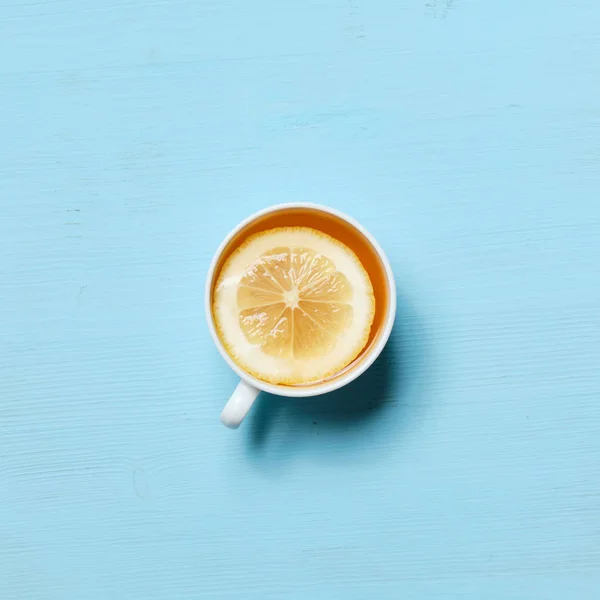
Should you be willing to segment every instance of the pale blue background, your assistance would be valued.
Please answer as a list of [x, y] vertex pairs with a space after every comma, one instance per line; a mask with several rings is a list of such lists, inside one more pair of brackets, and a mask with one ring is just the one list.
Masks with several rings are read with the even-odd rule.
[[[0, 376], [0, 599], [5, 600], [387, 599], [580, 600], [600, 598], [600, 3], [596, 0], [255, 0], [4, 0], [0, 8]], [[382, 241], [397, 274], [400, 313], [388, 351], [363, 380], [332, 398], [293, 402], [263, 397], [239, 432], [228, 431], [217, 422], [220, 409], [236, 382], [208, 338], [202, 307], [204, 278], [211, 255], [227, 231], [251, 212], [280, 201], [317, 201], [345, 210], [363, 222]]]

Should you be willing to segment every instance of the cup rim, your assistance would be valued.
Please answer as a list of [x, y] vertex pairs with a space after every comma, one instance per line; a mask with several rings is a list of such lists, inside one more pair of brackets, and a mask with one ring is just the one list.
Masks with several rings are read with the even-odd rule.
[[[384, 251], [376, 240], [358, 221], [337, 209], [314, 203], [295, 202], [276, 204], [257, 211], [242, 221], [231, 230], [219, 246], [212, 259], [207, 273], [205, 287], [205, 313], [211, 336], [219, 352], [229, 366], [239, 377], [250, 385], [263, 391], [276, 395], [290, 397], [307, 397], [316, 396], [334, 391], [346, 385], [360, 376], [372, 365], [381, 353], [390, 336], [395, 319], [397, 298], [395, 281], [390, 263]], [[384, 267], [389, 297], [388, 313], [379, 338], [376, 343], [356, 367], [330, 381], [314, 387], [295, 387], [272, 384], [256, 378], [245, 371], [235, 363], [226, 350], [217, 334], [212, 313], [212, 284], [219, 258], [229, 243], [239, 231], [257, 219], [265, 215], [283, 209], [312, 209], [328, 213], [345, 221], [358, 230], [371, 244], [381, 259]]]

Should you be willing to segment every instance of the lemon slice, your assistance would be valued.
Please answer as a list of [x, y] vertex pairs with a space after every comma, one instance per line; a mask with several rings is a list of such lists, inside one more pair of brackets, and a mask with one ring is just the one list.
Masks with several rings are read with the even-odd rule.
[[267, 382], [291, 385], [306, 384], [324, 379], [344, 369], [361, 352], [368, 340], [375, 309], [375, 299], [369, 277], [356, 255], [342, 243], [323, 233], [308, 227], [270, 229], [250, 237], [225, 262], [216, 285], [213, 302], [213, 312], [218, 332], [227, 350], [237, 364], [252, 375]]

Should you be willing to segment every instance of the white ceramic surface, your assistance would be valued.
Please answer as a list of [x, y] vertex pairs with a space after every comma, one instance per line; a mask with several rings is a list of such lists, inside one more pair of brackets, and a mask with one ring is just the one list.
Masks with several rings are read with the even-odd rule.
[[[388, 259], [383, 250], [371, 234], [356, 221], [344, 213], [325, 206], [310, 203], [277, 204], [255, 213], [239, 224], [228, 234], [213, 257], [207, 276], [205, 291], [205, 311], [210, 332], [214, 342], [225, 361], [239, 376], [241, 380], [221, 413], [221, 422], [229, 428], [237, 428], [247, 414], [260, 391], [287, 397], [303, 397], [320, 395], [339, 389], [357, 378], [369, 368], [380, 354], [389, 338], [394, 322], [396, 311], [396, 288], [393, 273]], [[296, 209], [299, 208], [314, 209], [329, 213], [347, 222], [358, 230], [371, 244], [378, 254], [385, 269], [389, 300], [388, 312], [382, 327], [382, 332], [376, 343], [360, 361], [356, 367], [330, 381], [326, 381], [319, 385], [307, 387], [280, 386], [262, 381], [247, 373], [234, 362], [224, 347], [216, 331], [211, 308], [211, 290], [216, 268], [220, 257], [230, 241], [239, 231], [255, 220], [269, 213], [285, 209]]]

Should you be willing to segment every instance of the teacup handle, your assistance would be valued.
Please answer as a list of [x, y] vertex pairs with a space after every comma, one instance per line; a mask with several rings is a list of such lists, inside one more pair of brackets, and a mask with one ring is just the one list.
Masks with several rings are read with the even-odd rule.
[[226, 426], [233, 429], [238, 428], [240, 424], [247, 414], [259, 393], [259, 389], [250, 385], [243, 380], [241, 380], [234, 391], [224, 408], [220, 416], [221, 422]]

